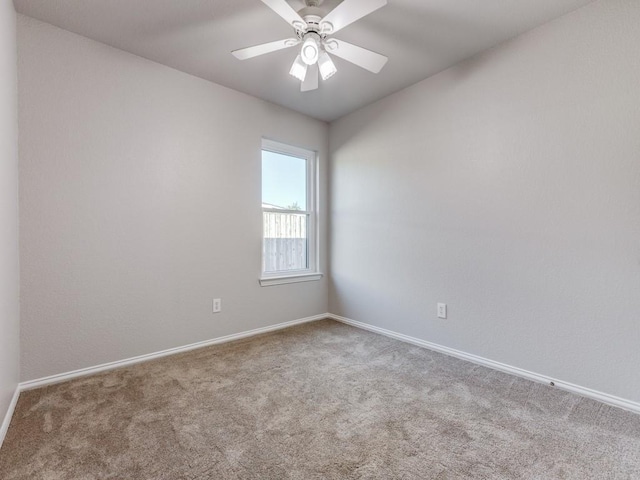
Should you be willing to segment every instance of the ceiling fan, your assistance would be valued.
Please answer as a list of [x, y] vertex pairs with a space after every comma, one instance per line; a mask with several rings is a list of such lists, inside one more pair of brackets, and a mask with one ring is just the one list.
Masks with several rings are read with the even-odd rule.
[[243, 60], [303, 44], [291, 68], [290, 74], [301, 81], [301, 92], [313, 91], [318, 88], [319, 76], [326, 81], [338, 71], [329, 54], [330, 53], [374, 73], [379, 73], [389, 58], [372, 51], [331, 37], [335, 33], [354, 22], [386, 5], [388, 0], [345, 0], [327, 14], [319, 7], [324, 0], [305, 0], [306, 6], [297, 12], [284, 0], [261, 0], [294, 28], [295, 37], [240, 49], [231, 52], [236, 58]]

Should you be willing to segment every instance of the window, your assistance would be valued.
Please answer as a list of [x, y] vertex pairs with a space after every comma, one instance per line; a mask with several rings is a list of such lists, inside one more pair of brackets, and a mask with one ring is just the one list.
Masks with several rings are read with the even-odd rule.
[[260, 283], [264, 286], [301, 281], [316, 280], [322, 277], [317, 271], [315, 191], [315, 152], [263, 139], [262, 148], [262, 189], [263, 235], [262, 276]]

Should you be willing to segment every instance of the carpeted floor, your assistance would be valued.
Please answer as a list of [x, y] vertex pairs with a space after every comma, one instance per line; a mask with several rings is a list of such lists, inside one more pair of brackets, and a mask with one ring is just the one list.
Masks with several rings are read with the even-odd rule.
[[216, 346], [23, 393], [0, 454], [0, 478], [6, 480], [171, 479], [535, 479], [640, 479], [640, 416], [573, 395], [327, 320], [225, 345]]

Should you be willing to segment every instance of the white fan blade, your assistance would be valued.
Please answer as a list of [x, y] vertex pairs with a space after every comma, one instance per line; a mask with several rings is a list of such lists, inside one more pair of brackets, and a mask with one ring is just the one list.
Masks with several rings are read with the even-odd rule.
[[284, 0], [261, 0], [276, 13], [291, 25], [296, 27], [295, 23], [301, 24], [302, 27], [306, 26], [306, 23], [300, 15]]
[[379, 73], [387, 62], [388, 58], [380, 54], [346, 42], [332, 38], [327, 42], [326, 47], [328, 52], [352, 63], [373, 73]]
[[231, 52], [235, 57], [241, 60], [245, 60], [251, 58], [283, 49], [292, 47], [299, 44], [301, 40], [292, 38], [290, 39], [286, 39], [249, 47], [237, 50]]
[[318, 89], [319, 83], [319, 69], [317, 63], [308, 67], [307, 73], [304, 82], [301, 83], [301, 92], [305, 92], [314, 90]]
[[379, 9], [387, 4], [387, 0], [344, 0], [320, 21], [320, 26], [323, 27], [323, 24], [330, 24], [332, 27], [324, 26], [326, 33], [334, 33], [365, 16]]

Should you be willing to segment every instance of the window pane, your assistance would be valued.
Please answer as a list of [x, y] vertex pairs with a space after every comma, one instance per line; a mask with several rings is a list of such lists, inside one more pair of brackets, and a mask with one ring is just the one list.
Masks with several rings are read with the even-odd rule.
[[306, 169], [307, 163], [306, 159], [299, 158], [263, 150], [262, 155], [262, 200], [264, 208], [279, 208], [293, 210], [307, 210], [306, 201], [307, 197], [306, 186]]
[[308, 219], [306, 214], [295, 214], [263, 212], [264, 226], [263, 255], [263, 272], [274, 272], [292, 270], [300, 270], [309, 268], [308, 263], [308, 244], [307, 227]]

